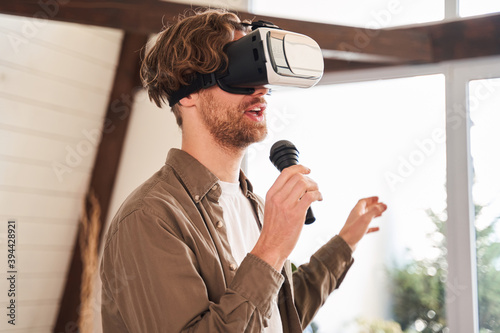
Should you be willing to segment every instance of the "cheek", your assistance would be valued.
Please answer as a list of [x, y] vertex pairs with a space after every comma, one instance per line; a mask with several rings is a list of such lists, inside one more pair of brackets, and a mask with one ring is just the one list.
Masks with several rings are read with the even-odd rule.
[[248, 96], [244, 95], [231, 94], [222, 90], [217, 86], [207, 89], [204, 93], [204, 101], [206, 102], [202, 106], [211, 108], [211, 113], [217, 112], [217, 110], [220, 115], [220, 111], [224, 110], [226, 112], [235, 113], [239, 113], [243, 111], [248, 103]]
[[245, 103], [245, 96], [244, 96], [233, 94], [226, 93], [231, 96], [226, 96], [226, 98], [222, 100], [221, 99], [222, 104], [230, 106], [234, 109], [241, 109], [241, 108]]

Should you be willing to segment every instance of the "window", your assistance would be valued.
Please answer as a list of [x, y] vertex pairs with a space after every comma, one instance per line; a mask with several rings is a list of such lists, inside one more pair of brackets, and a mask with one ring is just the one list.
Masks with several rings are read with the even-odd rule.
[[[498, 278], [499, 258], [494, 256], [500, 238], [498, 226], [491, 229], [484, 247], [484, 228], [498, 216], [498, 198], [493, 190], [499, 188], [498, 177], [493, 170], [498, 170], [498, 163], [490, 160], [498, 153], [499, 140], [491, 126], [499, 126], [497, 115], [499, 86], [500, 74], [500, 56], [424, 65], [348, 72], [326, 75], [322, 80], [335, 85], [318, 87], [302, 92], [275, 92], [269, 114], [270, 139], [249, 149], [249, 174], [262, 196], [278, 174], [268, 162], [269, 148], [273, 142], [283, 138], [293, 141], [301, 152], [301, 162], [313, 168], [313, 176], [321, 186], [326, 201], [313, 205], [318, 222], [305, 228], [298, 246], [291, 259], [300, 264], [325, 239], [320, 236], [339, 230], [355, 197], [362, 195], [360, 183], [373, 193], [380, 193], [382, 200], [402, 206], [412, 218], [417, 209], [423, 222], [417, 236], [427, 244], [422, 247], [413, 247], [409, 239], [409, 251], [405, 251], [393, 222], [398, 215], [390, 209], [379, 223], [383, 230], [364, 239], [362, 247], [356, 251], [357, 263], [333, 298], [345, 300], [340, 313], [322, 309], [316, 319], [321, 331], [359, 332], [354, 326], [371, 325], [372, 331], [395, 331], [390, 322], [395, 318], [387, 286], [387, 267], [415, 263], [407, 272], [427, 271], [428, 276], [446, 277], [444, 287], [447, 328], [435, 324], [438, 314], [430, 310], [412, 323], [413, 330], [421, 332], [455, 332], [487, 333], [499, 330], [483, 318], [499, 304], [498, 282], [490, 284], [481, 271], [485, 266], [495, 267], [492, 273]], [[336, 1], [312, 1], [307, 8], [295, 2], [253, 0], [255, 13], [337, 24], [375, 28], [441, 20], [446, 8], [446, 19], [456, 19], [459, 11], [461, 17], [500, 12], [500, 3], [495, 0], [466, 0], [426, 1], [410, 2], [372, 1], [348, 3]], [[419, 141], [432, 138], [424, 136], [415, 137], [415, 128], [422, 125], [395, 118], [402, 131], [383, 123], [397, 103], [399, 96], [409, 96], [399, 108], [401, 114], [413, 114], [415, 104], [432, 122], [433, 116], [444, 118], [441, 129], [446, 127], [446, 140], [428, 159], [424, 150], [413, 152]], [[396, 164], [387, 163], [381, 175], [383, 159], [369, 159], [372, 164], [366, 175], [359, 172], [363, 167], [353, 164], [350, 169], [345, 168], [345, 156], [353, 160], [359, 157], [344, 147], [360, 147], [354, 132], [366, 128], [364, 122], [372, 122], [380, 132], [375, 135], [369, 130], [372, 145], [379, 147], [385, 136], [394, 132], [394, 139], [388, 147], [404, 149], [380, 153], [391, 157]], [[432, 196], [441, 193], [442, 199], [434, 201], [426, 199], [414, 207], [405, 207], [406, 201], [388, 193], [388, 178], [392, 180], [397, 193], [417, 195], [429, 190]], [[328, 199], [345, 211], [332, 213], [330, 230], [322, 230], [320, 221], [326, 209], [321, 207]], [[400, 91], [398, 85], [419, 79], [437, 82], [444, 77], [442, 87], [430, 83]], [[373, 246], [382, 249], [386, 246], [397, 250], [390, 257], [385, 249], [382, 256], [371, 257], [366, 249]], [[406, 157], [409, 177], [398, 183], [397, 160], [403, 166]], [[345, 116], [363, 110], [373, 110], [370, 118], [349, 119]], [[389, 5], [399, 4], [403, 11], [397, 15], [382, 15]], [[350, 179], [353, 185], [333, 199], [324, 191], [334, 191], [343, 187]], [[381, 187], [371, 181], [370, 175], [383, 181], [386, 191], [378, 191]], [[409, 157], [417, 164], [422, 152], [427, 159], [413, 170]], [[446, 220], [445, 236], [433, 228]], [[431, 164], [434, 173], [431, 178], [420, 177]], [[311, 105], [326, 92], [328, 96], [320, 106]], [[427, 113], [431, 100], [435, 101], [436, 112]], [[353, 132], [341, 136], [336, 131], [350, 128]], [[369, 257], [370, 268], [359, 264]], [[480, 214], [475, 214], [475, 204], [483, 207]], [[323, 148], [322, 153], [313, 153], [318, 145]], [[376, 99], [373, 91], [386, 98]], [[312, 125], [308, 117], [318, 117]], [[432, 201], [432, 212], [425, 207]], [[492, 297], [488, 300], [481, 296], [485, 293]], [[369, 280], [365, 286], [356, 282]], [[336, 300], [330, 300], [326, 306], [331, 306]], [[446, 260], [442, 260], [442, 252], [446, 252]], [[419, 129], [429, 132], [430, 126]], [[369, 288], [371, 294], [361, 293]], [[497, 324], [499, 317], [491, 317]], [[324, 91], [319, 96], [312, 92]], [[445, 98], [434, 98], [443, 93]], [[388, 109], [376, 110], [381, 105]], [[492, 252], [482, 250], [493, 247]], [[386, 84], [386, 89], [376, 90]], [[319, 137], [328, 136], [328, 141]], [[446, 153], [440, 151], [445, 146]]]
[[500, 2], [497, 0], [459, 0], [459, 8], [460, 16], [464, 17], [491, 13], [500, 12]]
[[403, 0], [359, 0], [353, 1], [331, 0], [316, 0], [308, 1], [306, 6], [301, 0], [278, 0], [274, 1], [256, 0], [251, 1], [251, 11], [257, 14], [282, 16], [296, 19], [352, 26], [358, 26], [364, 28], [379, 28], [402, 25], [436, 21], [444, 19], [444, 0], [423, 0], [419, 1]]
[[476, 209], [475, 219], [476, 235], [479, 324], [481, 332], [500, 332], [500, 223], [498, 223], [500, 214], [500, 157], [498, 153], [500, 149], [500, 111], [500, 79], [482, 79], [469, 82], [469, 110], [472, 123], [471, 132], [471, 151], [474, 171], [473, 186], [473, 199]]
[[416, 280], [438, 287], [446, 277], [446, 265], [443, 233], [439, 230], [446, 220], [445, 107], [444, 76], [439, 74], [406, 78], [321, 86], [306, 90], [275, 91], [269, 99], [268, 125], [269, 133], [267, 140], [248, 148], [248, 172], [258, 194], [263, 196], [279, 174], [269, 161], [269, 148], [276, 140], [287, 139], [294, 142], [300, 152], [300, 161], [313, 170], [311, 177], [318, 182], [325, 200], [312, 205], [318, 221], [304, 229], [298, 244], [290, 258], [296, 265], [307, 261], [312, 253], [340, 230], [350, 210], [360, 197], [377, 195], [390, 206], [384, 217], [374, 223], [382, 228], [379, 233], [367, 235], [355, 253], [356, 262], [342, 286], [327, 302], [315, 319], [320, 332], [359, 332], [361, 327], [381, 325], [394, 325], [393, 321], [397, 319], [407, 328], [422, 329], [430, 325], [434, 328], [444, 329], [444, 295], [438, 289], [433, 295], [433, 304], [441, 304], [436, 307], [432, 306], [413, 317], [404, 309], [396, 319], [394, 303], [406, 303], [403, 284]]

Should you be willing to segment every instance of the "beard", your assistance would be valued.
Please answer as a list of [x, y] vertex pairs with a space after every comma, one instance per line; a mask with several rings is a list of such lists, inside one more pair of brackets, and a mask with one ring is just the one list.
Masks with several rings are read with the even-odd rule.
[[267, 129], [266, 120], [259, 122], [252, 121], [246, 117], [243, 111], [252, 105], [258, 103], [263, 103], [266, 101], [261, 97], [256, 97], [245, 102], [241, 102], [236, 108], [232, 105], [228, 103], [223, 103], [216, 99], [210, 91], [204, 91], [201, 103], [202, 119], [208, 130], [215, 140], [221, 147], [234, 151], [238, 151], [246, 148], [253, 143], [262, 141], [267, 136]]

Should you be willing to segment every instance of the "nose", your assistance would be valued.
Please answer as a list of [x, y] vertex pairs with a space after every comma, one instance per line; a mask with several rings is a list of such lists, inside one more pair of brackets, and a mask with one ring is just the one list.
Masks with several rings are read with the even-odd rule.
[[263, 86], [259, 86], [254, 88], [255, 90], [253, 94], [251, 95], [256, 96], [263, 96], [268, 94], [269, 92], [269, 88]]

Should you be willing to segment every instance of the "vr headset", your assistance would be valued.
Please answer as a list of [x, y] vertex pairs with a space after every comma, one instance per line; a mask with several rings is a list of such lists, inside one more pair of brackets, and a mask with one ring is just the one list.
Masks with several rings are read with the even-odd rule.
[[169, 103], [171, 107], [185, 97], [202, 89], [208, 88], [216, 84], [224, 91], [235, 94], [252, 94], [256, 90], [252, 87], [261, 86], [270, 87], [275, 86], [312, 87], [320, 80], [323, 74], [324, 65], [322, 53], [318, 44], [310, 37], [297, 33], [283, 30], [269, 22], [259, 21], [246, 25], [251, 25], [253, 31], [238, 40], [227, 44], [225, 51], [228, 57], [227, 70], [206, 74], [196, 73], [190, 84], [182, 87], [177, 91], [171, 94]]

